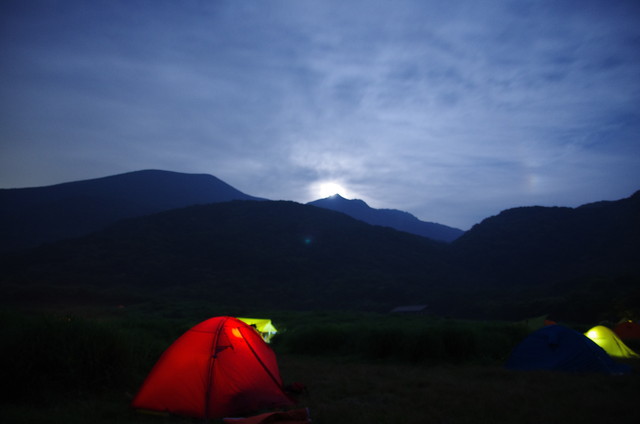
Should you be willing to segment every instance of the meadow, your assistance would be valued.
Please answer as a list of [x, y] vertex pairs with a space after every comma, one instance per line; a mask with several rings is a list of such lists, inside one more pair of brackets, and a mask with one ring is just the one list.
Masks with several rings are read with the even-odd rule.
[[[599, 423], [603, 422], [634, 423], [638, 420], [637, 402], [640, 391], [639, 363], [628, 361], [636, 370], [633, 375], [621, 376], [543, 372], [515, 372], [502, 368], [510, 350], [530, 331], [524, 323], [462, 321], [421, 316], [396, 316], [347, 312], [302, 312], [262, 311], [259, 316], [271, 318], [282, 331], [273, 341], [284, 383], [301, 382], [309, 389], [298, 398], [300, 407], [308, 407], [314, 423]], [[0, 351], [3, 380], [0, 402], [0, 421], [8, 423], [193, 423], [202, 421], [187, 418], [141, 414], [129, 408], [129, 402], [157, 358], [171, 342], [194, 324], [215, 315], [247, 315], [247, 311], [196, 304], [171, 304], [167, 302], [129, 307], [57, 308], [46, 310], [5, 310], [0, 313], [0, 325], [3, 347]]]

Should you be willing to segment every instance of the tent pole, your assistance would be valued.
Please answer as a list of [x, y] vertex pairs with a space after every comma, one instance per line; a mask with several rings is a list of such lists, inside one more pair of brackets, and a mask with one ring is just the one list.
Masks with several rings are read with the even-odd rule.
[[271, 372], [256, 352], [253, 347], [249, 342], [246, 337], [243, 337], [244, 342], [249, 348], [252, 353], [263, 369], [271, 379], [274, 383], [282, 392], [287, 397], [292, 400], [290, 396], [286, 393], [285, 393], [281, 384], [275, 376]]
[[217, 354], [217, 347], [220, 333], [221, 333], [228, 318], [227, 316], [219, 325], [216, 331], [211, 344], [209, 360], [209, 366], [207, 371], [206, 388], [205, 393], [204, 420], [205, 423], [209, 423], [209, 401], [211, 394], [213, 378], [214, 364]]

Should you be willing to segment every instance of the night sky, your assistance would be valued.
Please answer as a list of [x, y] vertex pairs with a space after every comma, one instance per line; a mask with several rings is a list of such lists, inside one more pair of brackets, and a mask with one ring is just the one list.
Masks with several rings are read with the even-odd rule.
[[249, 195], [306, 202], [340, 192], [344, 197], [364, 199], [371, 207], [402, 209], [424, 220], [466, 229], [485, 218], [517, 205], [568, 206], [627, 197], [640, 188], [640, 1], [425, 1], [299, 1], [132, 1], [5, 1], [0, 2], [0, 188], [41, 186], [147, 169], [212, 174]]

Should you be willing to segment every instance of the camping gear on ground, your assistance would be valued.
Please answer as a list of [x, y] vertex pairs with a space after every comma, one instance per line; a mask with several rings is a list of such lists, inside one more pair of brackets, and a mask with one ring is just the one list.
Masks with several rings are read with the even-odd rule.
[[151, 371], [132, 402], [132, 407], [136, 409], [158, 411], [206, 419], [238, 416], [258, 411], [294, 406], [294, 401], [284, 392], [275, 354], [253, 327], [233, 317], [215, 317], [196, 325], [181, 336], [165, 351]]
[[594, 327], [585, 333], [586, 336], [607, 352], [610, 356], [621, 358], [637, 358], [640, 356], [637, 354], [620, 340], [612, 330], [604, 326], [599, 325]]
[[272, 323], [270, 319], [246, 318], [242, 318], [238, 317], [238, 319], [255, 328], [260, 334], [265, 341], [265, 342], [270, 343], [272, 337], [277, 334], [277, 330]]
[[614, 327], [613, 330], [620, 339], [625, 340], [640, 340], [640, 324], [636, 322], [630, 321], [621, 322]]
[[307, 408], [302, 408], [288, 411], [265, 413], [251, 417], [241, 418], [224, 418], [223, 421], [226, 424], [303, 424], [312, 422]]
[[601, 347], [579, 332], [560, 325], [549, 325], [529, 334], [512, 352], [506, 364], [507, 368], [517, 370], [547, 370], [577, 372], [600, 372], [608, 374], [626, 374], [632, 370], [627, 365], [616, 363]]
[[558, 324], [549, 318], [549, 315], [545, 314], [540, 316], [529, 318], [520, 322], [530, 331], [534, 331], [544, 326], [549, 325], [553, 325]]

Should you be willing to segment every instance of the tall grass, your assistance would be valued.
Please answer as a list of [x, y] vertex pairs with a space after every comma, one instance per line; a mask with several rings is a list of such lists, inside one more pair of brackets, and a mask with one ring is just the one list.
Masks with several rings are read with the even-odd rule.
[[309, 387], [308, 393], [300, 398], [300, 403], [310, 408], [313, 423], [386, 424], [421, 424], [426, 423], [449, 424], [528, 424], [551, 423], [573, 424], [602, 423], [632, 424], [637, 422], [637, 396], [640, 391], [640, 380], [637, 375], [620, 376], [614, 377], [602, 374], [582, 374], [554, 372], [516, 372], [492, 365], [450, 364], [433, 365], [380, 362], [343, 361], [339, 358], [280, 355], [281, 370], [284, 379], [305, 382]]
[[[307, 385], [310, 391], [300, 399], [301, 406], [308, 406], [316, 423], [482, 423], [594, 422], [590, 418], [615, 417], [618, 423], [635, 422], [625, 417], [640, 388], [638, 375], [613, 378], [606, 376], [571, 376], [552, 373], [513, 373], [500, 367], [512, 347], [520, 341], [528, 330], [518, 324], [443, 320], [415, 317], [327, 313], [274, 313], [275, 325], [282, 329], [273, 344], [285, 383], [300, 381]], [[140, 415], [129, 410], [130, 400], [161, 353], [189, 327], [208, 317], [206, 311], [181, 306], [177, 315], [168, 305], [156, 305], [149, 311], [128, 311], [119, 316], [100, 317], [98, 313], [85, 317], [55, 314], [0, 313], [0, 362], [3, 394], [0, 398], [0, 422], [39, 423], [189, 423], [194, 420]], [[594, 404], [579, 406], [583, 399]]]
[[385, 322], [380, 320], [342, 323], [328, 323], [315, 325], [299, 326], [278, 336], [275, 340], [276, 347], [283, 352], [295, 354], [326, 356], [348, 356], [362, 359], [384, 361], [396, 361], [414, 363], [456, 363], [471, 362], [482, 363], [504, 361], [514, 346], [524, 337], [528, 330], [522, 325], [500, 323], [479, 323], [447, 321], [390, 319]]
[[13, 402], [33, 404], [44, 404], [57, 401], [60, 397], [92, 395], [115, 389], [133, 390], [173, 338], [172, 326], [167, 322], [137, 320], [119, 321], [90, 319], [65, 315], [22, 314], [3, 312], [0, 316], [0, 339], [4, 343], [0, 353], [0, 370], [3, 377], [3, 393], [0, 403]]

